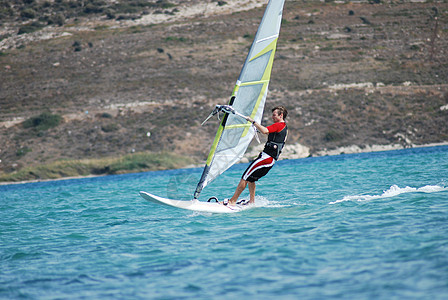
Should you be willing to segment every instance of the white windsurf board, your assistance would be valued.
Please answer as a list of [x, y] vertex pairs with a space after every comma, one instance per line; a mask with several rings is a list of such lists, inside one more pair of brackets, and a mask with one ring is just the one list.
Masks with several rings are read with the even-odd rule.
[[161, 204], [182, 209], [201, 212], [218, 213], [233, 213], [248, 209], [249, 208], [254, 207], [254, 205], [224, 205], [220, 203], [216, 203], [199, 201], [197, 199], [189, 200], [177, 200], [165, 198], [158, 196], [142, 191], [140, 191], [140, 194], [144, 199], [157, 204]]

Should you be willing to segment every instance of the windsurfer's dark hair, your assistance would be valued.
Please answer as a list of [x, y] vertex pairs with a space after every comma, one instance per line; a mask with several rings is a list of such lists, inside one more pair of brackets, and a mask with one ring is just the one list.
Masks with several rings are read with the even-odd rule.
[[273, 113], [277, 109], [279, 114], [283, 114], [283, 120], [287, 120], [286, 119], [288, 113], [287, 110], [284, 106], [277, 106], [273, 108], [272, 111]]

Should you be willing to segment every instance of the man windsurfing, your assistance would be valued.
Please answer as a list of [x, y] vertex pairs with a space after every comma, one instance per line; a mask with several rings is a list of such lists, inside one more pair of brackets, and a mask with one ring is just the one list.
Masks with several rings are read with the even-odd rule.
[[252, 123], [257, 129], [261, 133], [268, 135], [268, 139], [263, 150], [259, 155], [249, 166], [244, 173], [237, 187], [233, 196], [229, 199], [225, 199], [223, 202], [224, 205], [235, 205], [239, 197], [248, 184], [249, 188], [250, 198], [249, 203], [254, 204], [255, 200], [256, 181], [267, 174], [278, 159], [281, 152], [286, 142], [288, 130], [285, 121], [288, 112], [284, 106], [277, 106], [272, 109], [272, 119], [274, 123], [266, 128], [249, 117], [246, 117], [246, 120]]

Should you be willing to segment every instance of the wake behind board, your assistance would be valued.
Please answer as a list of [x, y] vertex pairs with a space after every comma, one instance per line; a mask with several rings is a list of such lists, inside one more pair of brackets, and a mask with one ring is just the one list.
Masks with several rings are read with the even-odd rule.
[[140, 195], [146, 200], [155, 203], [192, 211], [204, 212], [215, 213], [233, 213], [241, 211], [253, 207], [253, 205], [237, 205], [227, 206], [219, 203], [203, 202], [196, 199], [190, 200], [176, 200], [165, 198], [158, 196], [142, 191], [140, 191]]

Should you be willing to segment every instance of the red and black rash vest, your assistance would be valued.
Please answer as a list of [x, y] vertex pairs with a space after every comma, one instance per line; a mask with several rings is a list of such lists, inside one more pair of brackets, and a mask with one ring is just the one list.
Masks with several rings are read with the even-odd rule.
[[285, 122], [279, 122], [267, 127], [268, 131], [269, 131], [268, 138], [263, 151], [264, 152], [272, 157], [276, 160], [278, 160], [280, 154], [285, 144], [287, 138], [287, 134], [288, 130]]

